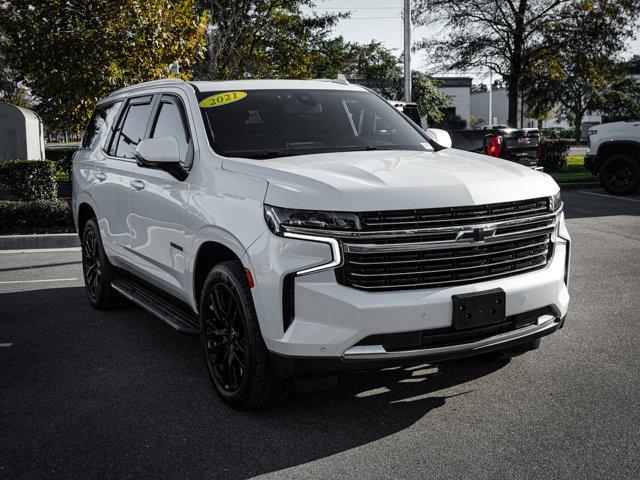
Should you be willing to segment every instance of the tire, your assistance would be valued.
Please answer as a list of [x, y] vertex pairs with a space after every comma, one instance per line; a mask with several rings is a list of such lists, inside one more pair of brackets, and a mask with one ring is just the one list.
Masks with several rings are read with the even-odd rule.
[[81, 245], [82, 253], [82, 262], [85, 287], [90, 303], [96, 308], [102, 310], [107, 310], [117, 306], [118, 298], [118, 294], [112, 289], [111, 284], [114, 277], [114, 270], [105, 253], [102, 242], [98, 226], [95, 218], [90, 218], [84, 225]]
[[600, 170], [599, 179], [602, 186], [607, 192], [613, 195], [629, 195], [635, 193], [640, 187], [640, 162], [627, 154], [615, 154], [605, 160]]
[[238, 261], [226, 261], [215, 266], [208, 274], [202, 292], [200, 303], [200, 335], [204, 358], [210, 380], [219, 397], [227, 404], [238, 409], [248, 409], [275, 404], [287, 397], [291, 381], [288, 379], [276, 377], [269, 365], [269, 355], [260, 330], [244, 268]]

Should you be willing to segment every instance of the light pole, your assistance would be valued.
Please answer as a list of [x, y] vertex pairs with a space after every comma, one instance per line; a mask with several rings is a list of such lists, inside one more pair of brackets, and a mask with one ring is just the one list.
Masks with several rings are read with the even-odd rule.
[[493, 124], [493, 119], [492, 98], [492, 72], [490, 69], [489, 78], [489, 91], [488, 89], [489, 95], [489, 120], [488, 124], [491, 125]]
[[411, 102], [411, 67], [410, 63], [411, 49], [411, 0], [404, 0], [404, 98], [405, 102]]

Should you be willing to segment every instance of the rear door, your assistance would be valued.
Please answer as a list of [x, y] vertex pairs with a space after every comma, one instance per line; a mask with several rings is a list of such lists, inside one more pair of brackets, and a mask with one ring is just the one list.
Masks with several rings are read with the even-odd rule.
[[185, 214], [189, 191], [189, 185], [187, 177], [193, 158], [194, 151], [190, 125], [182, 99], [174, 94], [157, 95], [146, 137], [150, 138], [173, 137], [177, 140], [184, 176], [178, 176], [161, 169], [135, 166], [131, 181], [131, 213], [129, 222], [131, 237], [131, 249], [136, 258], [137, 273], [148, 281], [182, 298], [184, 292], [181, 285], [184, 280], [186, 265]]
[[130, 190], [131, 174], [136, 165], [134, 157], [136, 145], [144, 135], [149, 119], [151, 111], [151, 95], [129, 99], [124, 105], [118, 121], [96, 164], [94, 194], [98, 210], [100, 230], [105, 248], [123, 259], [129, 256], [128, 250], [131, 243], [130, 229], [127, 222], [130, 211]]

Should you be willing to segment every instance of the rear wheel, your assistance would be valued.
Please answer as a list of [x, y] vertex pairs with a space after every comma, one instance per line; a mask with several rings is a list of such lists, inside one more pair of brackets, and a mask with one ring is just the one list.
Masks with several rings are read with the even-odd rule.
[[599, 177], [602, 187], [611, 194], [616, 195], [629, 195], [635, 193], [640, 187], [640, 164], [633, 157], [627, 154], [617, 154], [609, 157], [603, 164], [600, 170]]
[[113, 268], [108, 259], [105, 253], [100, 235], [99, 229], [95, 218], [91, 218], [86, 223], [83, 229], [81, 248], [82, 250], [82, 257], [83, 273], [86, 292], [91, 303], [95, 308], [102, 309], [109, 309], [114, 307], [117, 302], [117, 293], [112, 289], [111, 284], [114, 275]]
[[276, 377], [269, 366], [267, 349], [261, 334], [244, 268], [238, 261], [227, 261], [216, 266], [210, 271], [202, 291], [200, 306], [201, 343], [209, 376], [216, 391], [223, 401], [236, 408], [245, 409], [273, 404], [285, 398], [288, 392], [290, 382], [286, 379]]

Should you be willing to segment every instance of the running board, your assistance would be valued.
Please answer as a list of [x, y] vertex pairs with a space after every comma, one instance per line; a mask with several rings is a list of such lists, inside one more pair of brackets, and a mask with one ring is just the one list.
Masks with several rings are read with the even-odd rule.
[[195, 314], [173, 305], [169, 301], [137, 283], [129, 279], [123, 278], [118, 278], [113, 280], [111, 285], [113, 289], [126, 298], [162, 320], [169, 325], [180, 332], [194, 334], [199, 334], [200, 330], [198, 318]]

